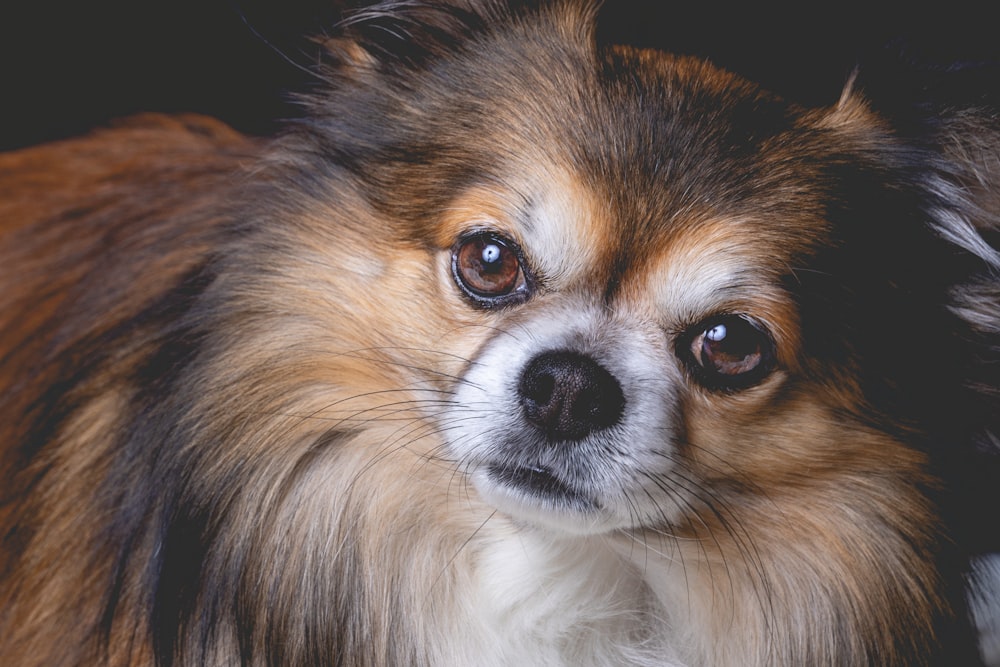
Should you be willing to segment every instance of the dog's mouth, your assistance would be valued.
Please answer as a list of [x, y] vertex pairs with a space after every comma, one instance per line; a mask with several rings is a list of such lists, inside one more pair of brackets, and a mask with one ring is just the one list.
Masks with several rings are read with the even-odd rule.
[[488, 475], [495, 484], [515, 489], [519, 491], [541, 499], [553, 500], [562, 504], [573, 505], [581, 509], [592, 509], [596, 508], [594, 501], [568, 485], [556, 476], [550, 469], [540, 466], [533, 465], [519, 466], [504, 466], [497, 464], [493, 464], [488, 467]]

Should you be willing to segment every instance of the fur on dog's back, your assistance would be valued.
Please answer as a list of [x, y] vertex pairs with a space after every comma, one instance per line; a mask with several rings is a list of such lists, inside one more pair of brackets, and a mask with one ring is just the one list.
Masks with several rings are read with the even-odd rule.
[[[5, 395], [18, 394], [10, 384], [24, 366], [45, 373], [46, 364], [79, 338], [97, 338], [101, 327], [133, 318], [190, 271], [200, 265], [217, 244], [219, 224], [226, 219], [226, 192], [241, 187], [240, 167], [256, 158], [257, 146], [219, 122], [201, 116], [148, 116], [133, 118], [117, 127], [85, 138], [0, 155], [0, 176], [3, 244], [1, 248], [5, 287], [0, 303], [4, 313], [3, 343], [5, 364], [17, 364], [19, 369], [0, 377]], [[26, 408], [39, 398], [23, 396]]]
[[[198, 283], [198, 272], [218, 246], [226, 216], [219, 203], [243, 184], [241, 167], [256, 157], [257, 145], [218, 122], [202, 117], [172, 117], [149, 115], [86, 138], [0, 156], [0, 254], [2, 369], [0, 384], [4, 417], [0, 437], [5, 446], [0, 521], [4, 528], [4, 548], [0, 553], [4, 584], [0, 599], [4, 664], [76, 664], [98, 659], [81, 647], [92, 645], [102, 624], [103, 605], [114, 605], [116, 595], [107, 585], [118, 560], [143, 549], [123, 535], [113, 536], [115, 521], [102, 501], [119, 504], [127, 489], [108, 486], [110, 449], [128, 417], [122, 407], [130, 398], [129, 388], [168, 372], [171, 359], [151, 360], [149, 350], [164, 344], [175, 316], [186, 308], [183, 291], [167, 296], [185, 282]], [[59, 449], [45, 445], [51, 438], [63, 443]]]
[[[0, 156], [0, 442], [5, 447], [0, 492], [0, 663], [22, 665], [610, 665], [975, 664], [964, 582], [970, 556], [998, 547], [964, 510], [989, 498], [997, 414], [997, 126], [984, 109], [934, 111], [934, 124], [898, 126], [853, 88], [831, 109], [803, 110], [701, 61], [624, 48], [597, 49], [587, 2], [384, 3], [358, 15], [324, 43], [332, 63], [319, 71], [326, 86], [302, 100], [309, 114], [275, 141], [258, 143], [205, 118], [148, 116], [82, 139]], [[551, 459], [578, 473], [609, 470], [642, 449], [651, 483], [625, 493], [624, 515], [573, 513], [558, 495], [573, 481], [542, 476], [539, 508], [510, 488], [511, 512], [470, 483], [496, 437], [520, 427], [520, 409], [504, 411], [506, 391], [518, 386], [519, 352], [557, 344], [600, 357], [622, 380], [627, 425], [666, 434], [552, 447]], [[772, 371], [749, 386], [701, 387], [690, 337], [706, 314], [705, 301], [728, 316], [749, 308], [775, 347]], [[462, 283], [461, 249], [480, 237], [517, 253], [525, 275], [517, 290], [492, 301]], [[971, 469], [983, 477], [963, 488]]]

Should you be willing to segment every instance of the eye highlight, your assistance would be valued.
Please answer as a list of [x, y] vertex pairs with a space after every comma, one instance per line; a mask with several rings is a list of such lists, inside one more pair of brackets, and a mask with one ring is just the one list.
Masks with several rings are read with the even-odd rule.
[[678, 355], [686, 362], [697, 380], [710, 389], [735, 390], [752, 386], [767, 376], [774, 366], [775, 355], [774, 344], [769, 334], [760, 325], [741, 315], [718, 315], [688, 330], [678, 341]]
[[490, 308], [522, 302], [528, 297], [528, 282], [520, 250], [514, 242], [494, 232], [482, 232], [460, 239], [452, 251], [452, 272], [457, 285], [481, 307]]

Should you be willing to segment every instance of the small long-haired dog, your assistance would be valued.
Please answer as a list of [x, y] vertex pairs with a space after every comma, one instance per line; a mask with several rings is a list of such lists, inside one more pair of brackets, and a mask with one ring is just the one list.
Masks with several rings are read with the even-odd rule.
[[861, 78], [830, 108], [801, 108], [702, 61], [598, 43], [589, 2], [392, 1], [358, 13], [324, 41], [323, 88], [302, 99], [308, 114], [273, 141], [250, 139], [206, 118], [146, 116], [93, 135], [0, 156], [0, 578], [0, 664], [13, 667], [161, 665], [706, 666], [974, 665], [997, 660], [997, 531], [982, 529], [978, 506], [995, 502], [1000, 407], [1000, 123], [985, 94], [970, 105], [880, 103]]

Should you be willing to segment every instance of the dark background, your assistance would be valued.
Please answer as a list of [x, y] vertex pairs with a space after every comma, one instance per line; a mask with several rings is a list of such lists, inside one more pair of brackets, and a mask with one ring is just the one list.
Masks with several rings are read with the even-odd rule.
[[[349, 0], [60, 0], [8, 0], [0, 10], [0, 150], [72, 135], [136, 111], [195, 111], [214, 115], [249, 133], [271, 133], [281, 119], [297, 114], [288, 92], [308, 86], [309, 76], [300, 69], [315, 59], [316, 47], [303, 38], [331, 26]], [[794, 9], [749, 3], [672, 2], [660, 0], [606, 0], [601, 29], [606, 38], [683, 53], [705, 56], [790, 98], [812, 105], [834, 102], [853, 67], [882, 52], [904, 53], [907, 59], [933, 65], [996, 58], [1000, 30], [987, 1], [977, 10], [938, 3], [896, 10], [883, 5], [850, 6], [838, 3], [802, 3]]]

